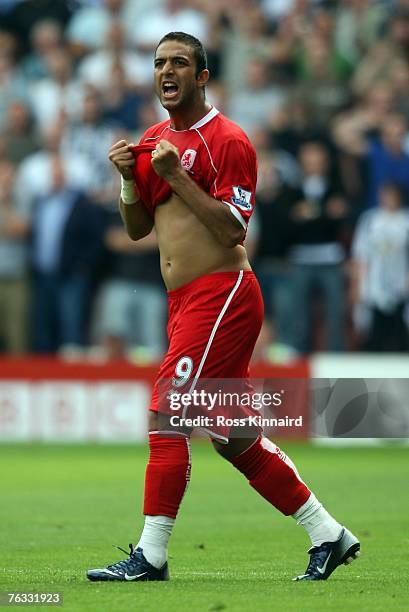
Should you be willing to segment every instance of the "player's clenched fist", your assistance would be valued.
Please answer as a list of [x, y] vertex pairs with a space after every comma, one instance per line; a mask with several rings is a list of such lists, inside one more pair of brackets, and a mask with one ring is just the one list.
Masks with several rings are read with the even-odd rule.
[[156, 173], [161, 177], [168, 180], [181, 168], [178, 148], [166, 140], [161, 140], [152, 152], [152, 165]]
[[121, 140], [112, 145], [109, 151], [109, 155], [108, 156], [110, 160], [125, 179], [128, 180], [132, 179], [132, 167], [135, 162], [133, 155], [130, 149], [131, 145], [126, 142], [126, 140]]

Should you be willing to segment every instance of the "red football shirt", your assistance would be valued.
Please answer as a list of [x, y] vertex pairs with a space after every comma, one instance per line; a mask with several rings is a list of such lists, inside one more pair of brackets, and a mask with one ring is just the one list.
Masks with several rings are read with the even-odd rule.
[[168, 183], [157, 175], [151, 165], [151, 152], [160, 140], [167, 140], [178, 147], [182, 166], [196, 183], [213, 198], [227, 205], [245, 229], [254, 209], [257, 174], [257, 163], [255, 151], [248, 138], [241, 128], [220, 113], [214, 106], [204, 117], [187, 130], [175, 130], [170, 127], [170, 119], [150, 127], [142, 137], [139, 145], [132, 147], [135, 159], [134, 176], [143, 203], [153, 217], [156, 206], [167, 200], [173, 192]]

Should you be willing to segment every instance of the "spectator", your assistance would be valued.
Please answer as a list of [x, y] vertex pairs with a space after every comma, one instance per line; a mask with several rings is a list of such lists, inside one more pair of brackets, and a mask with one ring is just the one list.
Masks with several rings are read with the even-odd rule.
[[13, 165], [6, 161], [0, 161], [0, 168], [0, 352], [5, 351], [12, 354], [20, 354], [26, 351], [28, 347], [28, 334], [27, 321], [29, 296], [28, 279], [28, 260], [27, 237], [29, 229], [28, 211], [17, 210], [13, 194], [13, 190], [15, 170]]
[[142, 13], [139, 20], [130, 27], [130, 34], [132, 42], [141, 53], [144, 53], [146, 58], [152, 67], [152, 54], [157, 45], [159, 40], [167, 33], [171, 31], [180, 31], [187, 32], [196, 37], [206, 45], [207, 33], [207, 21], [204, 14], [187, 6], [185, 0], [164, 0], [162, 5], [153, 9], [151, 8]]
[[407, 61], [409, 49], [409, 10], [404, 10], [393, 12], [386, 29], [384, 36], [377, 41], [368, 51], [368, 52], [362, 59], [353, 75], [351, 86], [354, 93], [360, 96], [364, 95], [369, 89], [380, 80], [388, 79], [396, 64], [402, 60]]
[[253, 59], [249, 61], [245, 68], [245, 81], [241, 86], [240, 91], [235, 93], [231, 98], [227, 113], [230, 118], [237, 123], [248, 133], [250, 133], [266, 124], [269, 117], [283, 108], [286, 100], [285, 91], [282, 87], [270, 84], [268, 70], [268, 65], [265, 61]]
[[138, 142], [148, 127], [160, 121], [160, 115], [155, 101], [145, 103], [139, 110], [138, 117], [138, 129], [133, 142]]
[[37, 22], [47, 20], [51, 20], [60, 24], [63, 29], [68, 20], [74, 7], [74, 3], [66, 0], [22, 0], [14, 3], [15, 5], [12, 10], [8, 13], [5, 25], [13, 34], [17, 36], [24, 50], [28, 51], [28, 44], [30, 40], [30, 33]]
[[145, 0], [125, 0], [123, 11], [124, 24], [126, 25], [129, 34], [131, 34], [135, 23], [139, 23], [140, 19], [145, 17], [147, 11], [151, 12], [162, 8], [164, 0], [149, 0], [149, 3]]
[[95, 91], [89, 89], [83, 100], [82, 112], [77, 121], [69, 122], [63, 131], [60, 150], [63, 157], [80, 156], [85, 162], [90, 181], [88, 189], [93, 199], [104, 205], [110, 205], [117, 197], [117, 185], [114, 181], [114, 174], [106, 153], [112, 144], [120, 137], [119, 126], [104, 120], [101, 100]]
[[389, 81], [380, 81], [369, 89], [366, 95], [359, 99], [353, 107], [349, 110], [336, 116], [333, 123], [333, 135], [336, 142], [342, 149], [354, 155], [361, 155], [367, 148], [369, 139], [374, 136], [379, 137], [381, 130], [382, 124], [386, 117], [396, 110], [397, 101], [394, 89]]
[[91, 85], [97, 90], [103, 91], [106, 85], [106, 81], [110, 76], [114, 68], [119, 65], [122, 67], [128, 87], [133, 87], [134, 89], [152, 86], [152, 61], [147, 65], [142, 56], [138, 53], [127, 50], [126, 46], [124, 26], [117, 20], [111, 22], [107, 28], [103, 47], [88, 55], [79, 63], [78, 70], [78, 75], [85, 84]]
[[395, 63], [389, 75], [389, 85], [392, 90], [395, 100], [395, 106], [397, 111], [405, 115], [407, 121], [409, 121], [409, 65], [405, 60], [400, 60]]
[[280, 20], [287, 16], [293, 11], [296, 0], [261, 0], [261, 7], [263, 11], [268, 18], [276, 26]]
[[42, 20], [35, 24], [30, 34], [31, 51], [26, 55], [21, 64], [22, 71], [28, 81], [34, 81], [46, 78], [50, 76], [49, 72], [48, 59], [52, 54], [59, 51], [63, 45], [62, 27], [57, 21], [49, 20]]
[[224, 33], [222, 46], [223, 54], [221, 75], [229, 94], [233, 96], [240, 91], [243, 83], [243, 67], [253, 60], [270, 61], [272, 56], [271, 41], [268, 35], [268, 23], [260, 8], [253, 3], [241, 2], [237, 3], [226, 3], [226, 16], [228, 20], [228, 27]]
[[386, 6], [379, 1], [367, 0], [347, 0], [339, 4], [337, 11], [335, 39], [338, 48], [342, 53], [354, 66], [368, 52], [376, 41], [382, 26], [386, 20], [387, 14]]
[[[43, 134], [41, 142], [41, 148], [36, 152], [26, 157], [19, 166], [16, 176], [15, 187], [16, 198], [19, 205], [32, 208], [35, 200], [48, 194], [51, 188], [52, 166], [55, 155], [59, 153], [61, 144], [62, 122], [50, 124]], [[87, 159], [83, 156], [69, 151], [63, 157], [66, 180], [72, 188], [88, 192], [92, 189], [91, 178], [87, 165]]]
[[[250, 139], [256, 150], [259, 168], [258, 177], [257, 190], [262, 192], [265, 186], [268, 192], [278, 192], [283, 184], [294, 187], [296, 187], [300, 184], [301, 175], [298, 163], [294, 155], [277, 144], [275, 134], [273, 135], [264, 128], [261, 128], [250, 133]], [[273, 175], [269, 176], [270, 172]]]
[[296, 186], [298, 177], [291, 165], [295, 163], [287, 153], [281, 152], [285, 159], [280, 160], [280, 151], [270, 151], [267, 140], [263, 143], [259, 135], [257, 139], [252, 141], [256, 148], [258, 159], [257, 206], [255, 213], [259, 222], [259, 237], [256, 249], [255, 268], [264, 297], [266, 317], [269, 325], [263, 331], [269, 330], [269, 337], [279, 344], [291, 346], [293, 342], [293, 332], [292, 299], [290, 269], [287, 256], [290, 236], [290, 227], [286, 203], [280, 196], [284, 184]]
[[139, 347], [146, 351], [151, 359], [159, 358], [165, 351], [165, 326], [166, 302], [161, 281], [156, 237], [154, 232], [141, 241], [135, 242], [130, 239], [123, 228], [119, 218], [108, 230], [105, 240], [113, 259], [109, 277], [101, 288], [95, 319], [95, 332], [98, 342], [104, 349], [108, 357], [122, 357], [133, 348]]
[[130, 86], [126, 79], [126, 75], [122, 63], [118, 62], [111, 67], [108, 80], [104, 80], [104, 88], [102, 89], [103, 113], [103, 119], [109, 123], [114, 124], [128, 131], [133, 131], [138, 129], [140, 112], [146, 100], [146, 96], [141, 93]]
[[346, 84], [352, 72], [352, 66], [347, 59], [336, 46], [334, 36], [334, 18], [328, 10], [321, 10], [316, 13], [312, 22], [307, 36], [299, 37], [298, 43], [295, 47], [294, 58], [297, 79], [297, 83], [294, 89], [296, 95], [307, 102], [320, 123], [325, 126], [335, 113], [344, 108], [349, 101], [349, 90]]
[[51, 173], [51, 184], [49, 192], [37, 199], [33, 217], [32, 254], [33, 276], [33, 346], [35, 351], [43, 353], [52, 353], [61, 348], [72, 345], [82, 347], [87, 343], [86, 325], [91, 302], [95, 276], [101, 262], [102, 253], [103, 219], [100, 209], [85, 199], [79, 191], [71, 188], [66, 182], [62, 159], [56, 155], [52, 160]]
[[408, 327], [405, 323], [405, 310], [409, 303], [409, 214], [407, 206], [407, 197], [396, 183], [384, 183], [379, 191], [379, 206], [366, 212], [360, 217], [354, 238], [352, 251], [353, 257], [352, 295], [355, 306], [355, 326], [365, 337], [364, 348], [371, 351], [407, 351], [409, 347]]
[[80, 82], [74, 78], [72, 60], [67, 51], [61, 49], [46, 57], [49, 76], [30, 85], [30, 97], [33, 110], [40, 131], [44, 130], [49, 125], [54, 123], [66, 115], [73, 120], [79, 117], [84, 94], [84, 90]]
[[17, 41], [12, 35], [5, 32], [0, 32], [0, 129], [4, 129], [6, 126], [7, 111], [10, 104], [16, 100], [27, 101], [27, 85], [24, 79], [19, 66], [16, 62], [16, 57]]
[[300, 148], [299, 160], [303, 176], [300, 187], [296, 189], [289, 189], [280, 195], [286, 206], [291, 224], [291, 246], [289, 252], [289, 260], [292, 265], [293, 297], [293, 346], [301, 353], [309, 352], [313, 348], [312, 335], [312, 320], [311, 309], [313, 292], [318, 290], [322, 295], [321, 303], [325, 305], [326, 335], [325, 350], [340, 351], [344, 346], [344, 297], [345, 291], [343, 269], [345, 254], [341, 239], [341, 231], [347, 218], [348, 207], [336, 180], [332, 176], [328, 151], [321, 143], [307, 142]]
[[408, 129], [406, 120], [404, 116], [399, 114], [392, 114], [384, 119], [381, 129], [381, 139], [378, 143], [375, 139], [368, 149], [367, 154], [369, 176], [368, 177], [368, 197], [369, 205], [374, 205], [378, 196], [380, 185], [387, 181], [396, 181], [399, 186], [409, 195], [409, 154], [404, 150], [405, 139]]
[[66, 31], [66, 36], [70, 46], [71, 52], [75, 58], [79, 59], [88, 53], [96, 51], [102, 48], [107, 37], [107, 33], [113, 21], [123, 20], [125, 24], [124, 7], [124, 0], [103, 0], [95, 6], [84, 6], [78, 9], [72, 16], [68, 24]]
[[383, 183], [391, 181], [396, 183], [409, 195], [409, 155], [404, 148], [407, 129], [407, 123], [403, 114], [391, 113], [384, 117], [379, 126], [379, 134], [371, 135], [371, 124], [364, 120], [364, 115], [359, 121], [359, 115], [341, 117], [335, 122], [334, 134], [338, 145], [346, 152], [356, 156], [360, 156], [366, 161], [367, 169], [366, 202], [368, 207], [377, 206], [380, 187]]
[[352, 74], [352, 65], [336, 45], [335, 30], [335, 18], [333, 13], [329, 10], [321, 8], [314, 11], [307, 27], [307, 32], [298, 32], [298, 45], [294, 46], [297, 72], [302, 79], [309, 81], [314, 79], [319, 80], [327, 79], [333, 81], [346, 81]]
[[379, 129], [386, 116], [396, 109], [397, 101], [395, 90], [389, 81], [380, 81], [368, 90], [365, 96], [357, 101], [351, 109], [336, 116], [332, 124], [332, 135], [338, 147], [338, 156], [341, 179], [346, 194], [357, 210], [361, 210], [367, 196], [367, 166], [365, 157], [362, 153], [366, 150], [368, 139], [379, 136]]
[[226, 20], [222, 3], [216, 3], [211, 0], [192, 0], [191, 6], [199, 10], [205, 15], [207, 22], [207, 31], [206, 48], [208, 69], [211, 75], [211, 82], [221, 85], [221, 77], [223, 53], [223, 44], [225, 33]]
[[29, 155], [36, 151], [39, 147], [39, 141], [34, 130], [33, 118], [30, 113], [26, 105], [22, 102], [17, 100], [9, 104], [7, 116], [7, 126], [4, 132], [8, 157], [13, 164], [18, 164]]
[[293, 156], [297, 156], [300, 147], [304, 142], [313, 140], [325, 143], [328, 148], [331, 148], [331, 141], [329, 138], [328, 132], [316, 116], [308, 101], [301, 98], [295, 95], [291, 95], [289, 101], [280, 111], [269, 117], [267, 129], [269, 130], [270, 136], [275, 147], [287, 152]]

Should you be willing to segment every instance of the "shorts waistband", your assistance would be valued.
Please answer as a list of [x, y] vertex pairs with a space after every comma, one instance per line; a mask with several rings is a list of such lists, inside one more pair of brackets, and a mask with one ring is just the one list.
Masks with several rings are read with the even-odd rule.
[[243, 279], [257, 278], [252, 270], [239, 270], [237, 271], [230, 271], [214, 272], [201, 276], [178, 288], [173, 290], [168, 290], [167, 294], [169, 299], [178, 298], [193, 291], [198, 287], [207, 287], [211, 288], [214, 282], [218, 280], [233, 281], [237, 281], [241, 271], [243, 274]]

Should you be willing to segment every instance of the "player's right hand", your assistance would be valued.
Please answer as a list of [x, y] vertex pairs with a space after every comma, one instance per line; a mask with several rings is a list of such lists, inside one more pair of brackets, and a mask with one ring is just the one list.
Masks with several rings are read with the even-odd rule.
[[130, 149], [133, 144], [128, 144], [126, 140], [120, 140], [111, 146], [108, 157], [109, 159], [126, 180], [133, 179], [132, 168], [135, 162], [133, 155]]

